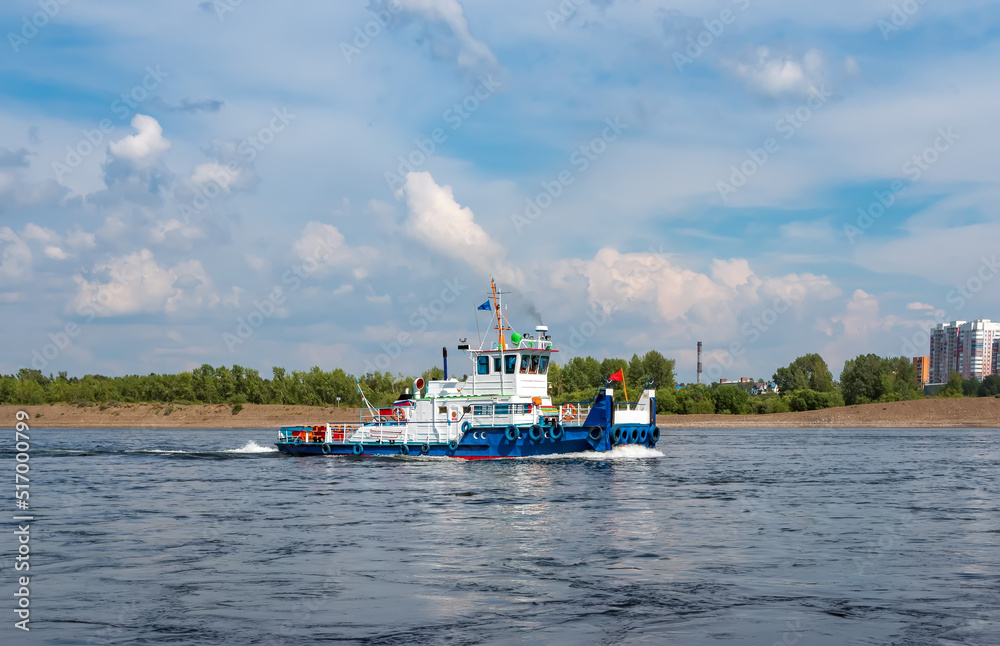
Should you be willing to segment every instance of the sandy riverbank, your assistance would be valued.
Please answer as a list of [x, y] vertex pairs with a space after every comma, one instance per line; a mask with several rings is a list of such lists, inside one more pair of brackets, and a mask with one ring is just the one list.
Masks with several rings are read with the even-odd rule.
[[[31, 417], [30, 426], [37, 428], [64, 428], [68, 427], [107, 428], [153, 427], [168, 428], [269, 428], [287, 425], [358, 421], [359, 410], [347, 408], [247, 404], [234, 416], [230, 405], [176, 405], [124, 404], [108, 407], [55, 404], [40, 406], [0, 406], [0, 418], [13, 426], [16, 410], [26, 410]], [[1000, 428], [1000, 398], [934, 399], [835, 408], [819, 411], [752, 416], [714, 415], [660, 415], [657, 424], [664, 428], [694, 427], [699, 428], [834, 427], [928, 427]]]

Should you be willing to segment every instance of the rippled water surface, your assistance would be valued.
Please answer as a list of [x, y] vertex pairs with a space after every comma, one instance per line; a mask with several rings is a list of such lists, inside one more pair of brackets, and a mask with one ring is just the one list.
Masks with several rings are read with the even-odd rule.
[[[447, 459], [295, 458], [274, 453], [271, 430], [64, 430], [32, 430], [32, 641], [55, 644], [299, 644], [328, 641], [346, 644], [786, 644], [1000, 644], [1000, 515], [998, 509], [999, 430], [669, 430], [656, 450], [634, 449], [611, 455], [467, 462]], [[0, 635], [5, 644], [25, 641], [7, 609]], [[3, 586], [11, 589], [14, 546], [6, 530]], [[9, 449], [2, 463], [14, 465]]]

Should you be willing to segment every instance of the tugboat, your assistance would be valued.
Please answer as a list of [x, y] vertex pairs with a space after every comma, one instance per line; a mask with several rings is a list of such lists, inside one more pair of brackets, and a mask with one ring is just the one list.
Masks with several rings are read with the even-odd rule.
[[358, 423], [280, 427], [276, 443], [280, 452], [296, 455], [377, 456], [416, 455], [476, 459], [506, 458], [610, 451], [617, 445], [655, 446], [661, 433], [657, 427], [654, 383], [648, 380], [637, 402], [615, 403], [613, 381], [624, 382], [622, 371], [608, 377], [590, 401], [552, 405], [548, 390], [547, 375], [555, 350], [547, 326], [537, 325], [533, 334], [519, 334], [510, 327], [495, 281], [491, 280], [491, 297], [477, 309], [493, 311], [497, 340], [485, 349], [486, 339], [474, 350], [463, 338], [457, 348], [469, 356], [474, 370], [464, 381], [448, 378], [447, 349], [443, 349], [444, 379], [425, 382], [418, 378], [390, 407], [375, 407], [365, 398]]

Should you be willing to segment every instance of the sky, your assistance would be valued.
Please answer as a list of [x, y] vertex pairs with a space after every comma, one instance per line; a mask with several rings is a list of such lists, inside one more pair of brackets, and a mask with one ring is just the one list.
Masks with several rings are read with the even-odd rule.
[[[804, 353], [819, 352], [837, 376], [846, 360], [861, 354], [927, 355], [927, 331], [938, 322], [1000, 317], [1000, 192], [996, 151], [1000, 149], [1000, 1], [845, 0], [834, 4], [786, 0], [509, 0], [503, 3], [415, 0], [272, 3], [238, 1], [8, 0], [0, 10], [0, 374], [28, 367], [51, 373], [123, 375], [189, 370], [202, 364], [247, 366], [269, 375], [273, 366], [414, 374], [440, 363], [441, 348], [468, 337], [475, 346], [491, 324], [476, 308], [488, 297], [490, 275], [504, 291], [510, 322], [522, 333], [547, 324], [563, 362], [574, 356], [627, 357], [654, 349], [677, 361], [677, 381], [694, 381], [696, 342], [704, 342], [706, 379], [766, 377]], [[452, 369], [463, 373], [465, 358], [452, 349]]]

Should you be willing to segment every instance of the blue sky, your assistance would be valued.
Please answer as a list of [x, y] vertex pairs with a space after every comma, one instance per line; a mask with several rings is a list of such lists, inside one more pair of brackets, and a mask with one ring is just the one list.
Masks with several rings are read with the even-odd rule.
[[677, 379], [693, 381], [695, 342], [704, 341], [709, 377], [765, 377], [805, 352], [821, 352], [836, 375], [846, 359], [867, 352], [889, 355], [927, 353], [924, 332], [937, 320], [1000, 318], [1000, 281], [992, 281], [1000, 231], [997, 161], [1000, 105], [1000, 2], [862, 2], [581, 0], [480, 3], [440, 0], [275, 3], [70, 1], [65, 4], [14, 0], [0, 6], [0, 253], [1, 373], [32, 365], [48, 372], [121, 374], [182, 371], [204, 363], [305, 369], [314, 366], [413, 373], [437, 362], [441, 347], [476, 334], [475, 308], [486, 296], [490, 273], [502, 280], [515, 326], [530, 331], [541, 317], [568, 356], [628, 356], [654, 349], [678, 360]]

